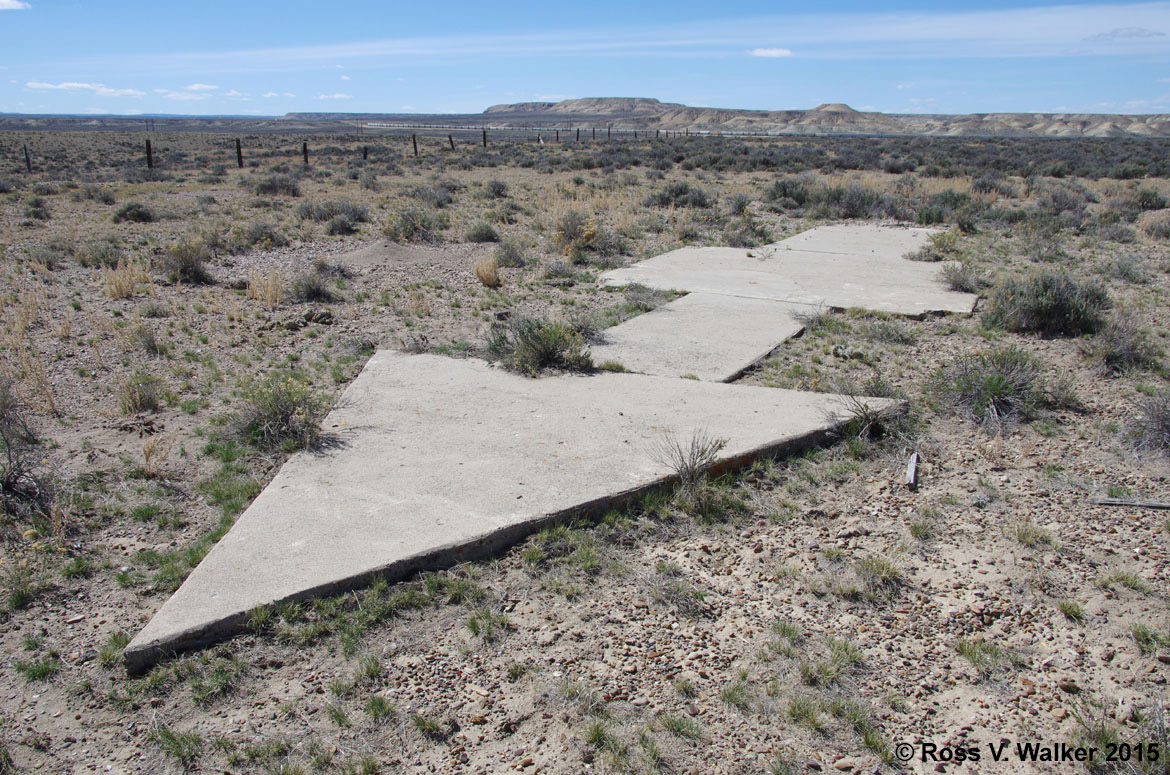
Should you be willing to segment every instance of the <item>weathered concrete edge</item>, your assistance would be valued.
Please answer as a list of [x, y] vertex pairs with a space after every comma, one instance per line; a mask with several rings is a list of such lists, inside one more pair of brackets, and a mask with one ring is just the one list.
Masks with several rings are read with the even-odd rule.
[[[393, 562], [387, 565], [304, 590], [268, 603], [274, 605], [326, 596], [367, 586], [374, 577], [382, 577], [390, 581], [398, 581], [420, 571], [441, 570], [461, 563], [491, 556], [518, 543], [544, 527], [568, 522], [581, 517], [595, 517], [609, 510], [623, 506], [648, 493], [675, 485], [678, 477], [671, 475], [620, 492], [494, 530], [467, 540], [455, 542]], [[185, 630], [170, 637], [128, 648], [123, 653], [124, 666], [130, 675], [142, 674], [159, 662], [233, 637], [245, 631], [248, 612]], [[719, 475], [744, 468], [759, 459], [786, 457], [808, 448], [832, 442], [851, 417], [834, 418], [829, 426], [767, 444], [715, 462], [708, 469], [708, 473]], [[903, 411], [906, 405], [905, 401], [895, 401], [880, 411], [887, 416]]]
[[724, 383], [731, 383], [738, 380], [749, 372], [756, 368], [770, 357], [791, 340], [801, 337], [806, 332], [806, 326], [802, 324], [796, 331], [778, 342], [746, 364], [720, 381]]

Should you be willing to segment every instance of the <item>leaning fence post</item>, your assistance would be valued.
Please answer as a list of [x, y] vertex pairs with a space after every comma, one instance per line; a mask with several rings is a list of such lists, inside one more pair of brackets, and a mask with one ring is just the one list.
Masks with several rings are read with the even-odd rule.
[[242, 147], [240, 139], [236, 137], [235, 143], [238, 168], [242, 169], [244, 166], [242, 151]]
[[454, 151], [456, 150], [452, 135], [449, 134], [448, 138], [449, 140], [450, 148], [453, 152]]
[[419, 154], [417, 140], [417, 135], [412, 134], [412, 139], [414, 155], [417, 158]]
[[153, 169], [154, 165], [153, 160], [152, 148], [150, 139], [146, 139], [145, 143], [146, 157], [148, 169]]
[[309, 166], [309, 155], [308, 151], [307, 142], [302, 142], [302, 148], [303, 162], [305, 166]]

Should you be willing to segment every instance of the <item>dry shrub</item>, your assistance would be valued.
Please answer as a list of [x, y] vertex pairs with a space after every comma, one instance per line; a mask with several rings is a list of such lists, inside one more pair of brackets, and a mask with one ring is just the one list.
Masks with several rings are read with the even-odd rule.
[[1140, 369], [1152, 369], [1157, 367], [1160, 349], [1134, 319], [1124, 315], [1118, 315], [1109, 321], [1093, 339], [1081, 345], [1082, 352], [1095, 366], [1100, 373], [1108, 375]]
[[108, 296], [113, 299], [121, 299], [130, 298], [136, 294], [140, 283], [148, 282], [150, 277], [141, 264], [132, 261], [120, 260], [116, 267], [102, 270], [102, 284]]
[[329, 408], [328, 401], [318, 394], [295, 373], [286, 371], [277, 371], [250, 386], [246, 393], [242, 404], [232, 423], [235, 435], [261, 449], [291, 451], [316, 447], [322, 442], [320, 423]]
[[591, 371], [594, 365], [585, 340], [574, 326], [566, 322], [520, 318], [494, 324], [490, 331], [486, 350], [489, 359], [500, 362], [505, 368], [534, 378], [545, 370], [568, 371]]
[[1130, 426], [1131, 441], [1138, 450], [1155, 452], [1170, 457], [1170, 391], [1162, 390], [1154, 394], [1140, 399], [1138, 403], [1140, 415]]
[[1016, 345], [959, 356], [942, 366], [933, 376], [929, 385], [931, 392], [960, 416], [993, 433], [999, 433], [1012, 424], [1035, 417], [1046, 402], [1046, 393], [1039, 360]]
[[1093, 280], [1080, 280], [1065, 272], [1043, 271], [1021, 279], [1011, 278], [1004, 280], [992, 293], [983, 316], [983, 324], [1016, 332], [1036, 332], [1051, 336], [1075, 336], [1098, 331], [1105, 322], [1104, 311], [1110, 308], [1111, 302], [1103, 285]]
[[499, 276], [497, 258], [488, 256], [477, 260], [474, 264], [474, 271], [477, 277], [486, 287], [493, 288], [499, 287], [501, 283]]
[[205, 265], [211, 258], [211, 252], [206, 242], [199, 240], [187, 240], [169, 248], [160, 261], [160, 267], [171, 281], [176, 283], [183, 282], [194, 284], [208, 284], [213, 280]]
[[42, 456], [36, 449], [38, 442], [10, 380], [3, 378], [0, 382], [0, 506], [5, 514], [12, 516], [26, 516], [47, 513], [53, 501], [53, 490], [50, 482], [42, 470]]
[[276, 310], [280, 305], [283, 284], [280, 274], [274, 271], [264, 273], [254, 270], [249, 277], [246, 290], [246, 297], [259, 301], [264, 308], [270, 311]]

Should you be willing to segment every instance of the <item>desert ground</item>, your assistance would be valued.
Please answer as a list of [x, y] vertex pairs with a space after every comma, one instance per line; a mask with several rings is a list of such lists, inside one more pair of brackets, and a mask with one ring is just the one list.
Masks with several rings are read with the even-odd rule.
[[[1098, 505], [1091, 500], [1170, 502], [1170, 400], [1164, 351], [1170, 331], [1170, 147], [1164, 139], [697, 138], [474, 142], [410, 136], [246, 135], [239, 169], [232, 134], [113, 132], [0, 133], [0, 237], [4, 290], [0, 347], [0, 773], [764, 772], [1170, 772], [1168, 511], [1144, 505]], [[643, 498], [601, 518], [543, 531], [495, 558], [315, 601], [256, 611], [247, 634], [128, 676], [120, 652], [294, 451], [316, 442], [316, 424], [378, 347], [487, 359], [537, 378], [556, 366], [588, 370], [587, 349], [608, 327], [670, 300], [670, 293], [600, 287], [598, 273], [685, 245], [760, 246], [817, 225], [852, 221], [936, 226], [940, 232], [914, 260], [938, 262], [950, 287], [981, 294], [975, 315], [912, 319], [824, 308], [740, 383], [904, 399], [906, 413], [854, 425], [832, 445]], [[1002, 741], [1152, 749], [1160, 758], [1086, 764], [993, 763], [986, 746]], [[554, 357], [538, 363], [492, 345], [518, 321], [535, 321]], [[983, 748], [982, 759], [958, 764], [898, 760], [898, 744]], [[905, 486], [907, 459], [918, 452], [918, 488]]]

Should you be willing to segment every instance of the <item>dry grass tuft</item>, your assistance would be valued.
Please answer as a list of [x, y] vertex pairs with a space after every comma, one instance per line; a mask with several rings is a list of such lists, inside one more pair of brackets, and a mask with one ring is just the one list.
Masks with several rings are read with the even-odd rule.
[[148, 282], [150, 278], [144, 268], [136, 262], [121, 260], [115, 268], [102, 269], [102, 284], [108, 296], [112, 299], [124, 299], [133, 297], [137, 292], [139, 283]]
[[279, 273], [275, 271], [264, 273], [255, 270], [249, 277], [246, 290], [246, 298], [258, 300], [264, 308], [270, 311], [274, 311], [280, 306], [283, 284]]
[[496, 288], [501, 285], [501, 281], [499, 277], [497, 259], [493, 256], [478, 259], [474, 264], [474, 271], [478, 279], [487, 287], [492, 288]]

